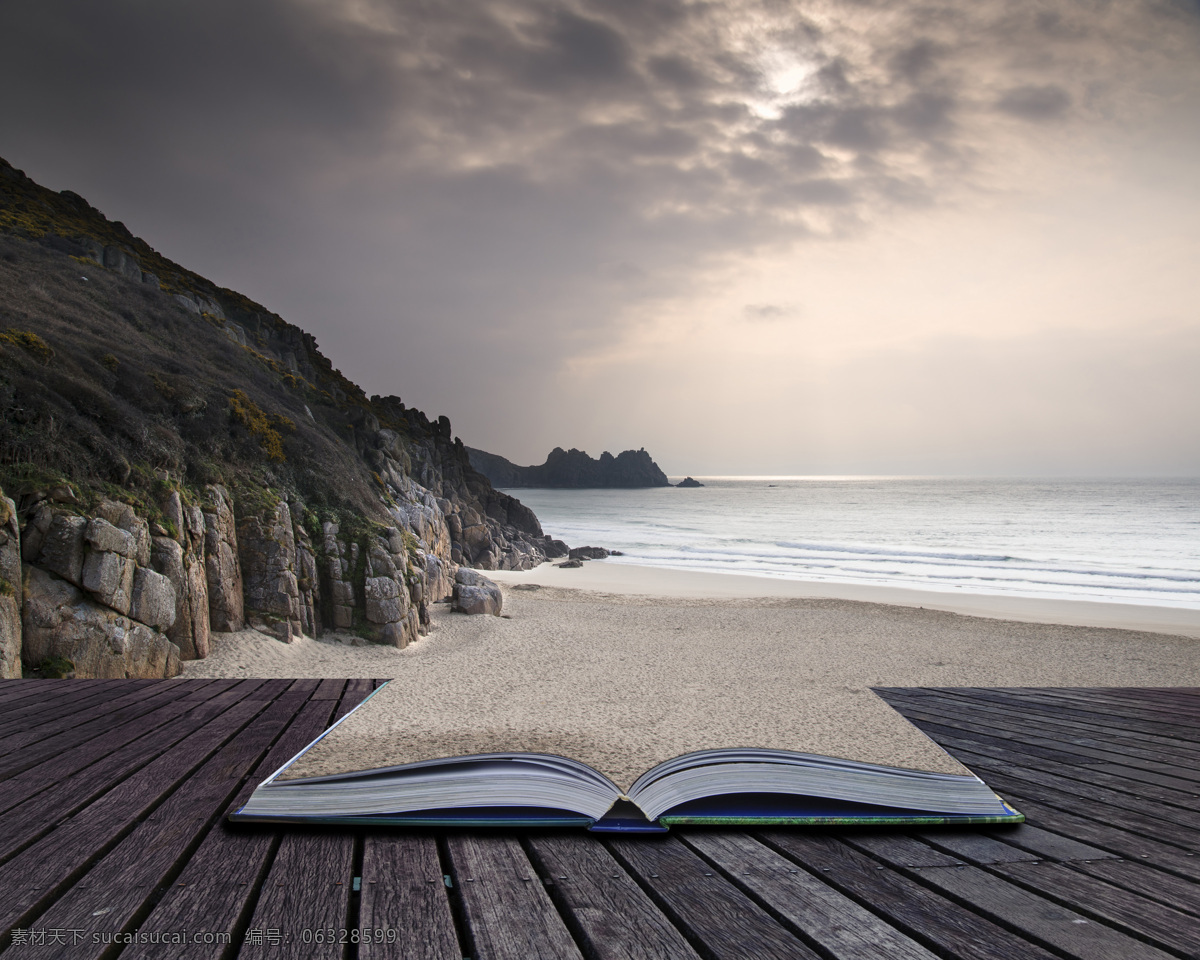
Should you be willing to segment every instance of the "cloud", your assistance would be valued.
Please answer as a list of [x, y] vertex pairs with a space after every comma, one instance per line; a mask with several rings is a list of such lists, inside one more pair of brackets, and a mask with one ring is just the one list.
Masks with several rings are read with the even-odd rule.
[[996, 104], [998, 109], [1019, 118], [1034, 121], [1044, 121], [1057, 119], [1065, 115], [1071, 106], [1071, 97], [1062, 87], [1051, 85], [1041, 86], [1025, 85], [1006, 91]]
[[770, 323], [778, 323], [795, 317], [799, 313], [798, 308], [790, 304], [781, 304], [765, 303], [763, 304], [747, 304], [743, 309], [743, 317], [746, 322], [759, 324]]
[[9, 14], [0, 41], [0, 80], [12, 94], [0, 103], [1, 152], [40, 180], [79, 191], [173, 257], [256, 297], [317, 334], [338, 365], [374, 392], [398, 392], [461, 423], [521, 382], [545, 390], [573, 364], [653, 325], [662, 305], [718, 287], [724, 272], [807, 245], [841, 243], [902, 222], [914, 211], [947, 210], [1030, 190], [1038, 160], [1084, 135], [1115, 140], [1172, 102], [1196, 105], [1198, 18], [1194, 9], [1164, 0], [1095, 5], [1078, 0], [986, 0], [934, 8], [922, 3], [635, 0], [464, 0], [454, 5], [387, 0], [189, 0], [168, 4], [42, 0]]

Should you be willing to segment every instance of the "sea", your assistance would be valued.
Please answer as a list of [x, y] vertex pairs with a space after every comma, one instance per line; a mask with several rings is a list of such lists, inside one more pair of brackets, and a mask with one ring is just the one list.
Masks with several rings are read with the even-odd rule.
[[704, 487], [621, 490], [507, 489], [536, 512], [545, 532], [574, 546], [596, 545], [623, 553], [605, 562], [822, 582], [836, 582], [982, 594], [1102, 601], [1200, 609], [1200, 479], [985, 479], [859, 476], [721, 477], [698, 477]]

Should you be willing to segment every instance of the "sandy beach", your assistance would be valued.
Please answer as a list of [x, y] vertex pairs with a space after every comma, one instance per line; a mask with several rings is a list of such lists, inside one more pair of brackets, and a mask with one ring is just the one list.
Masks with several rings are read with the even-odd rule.
[[[594, 563], [576, 571], [544, 566], [534, 571], [497, 573], [505, 595], [504, 617], [468, 617], [437, 604], [433, 632], [407, 649], [349, 645], [333, 637], [285, 644], [251, 632], [217, 636], [209, 659], [185, 664], [185, 676], [389, 677], [397, 680], [340, 762], [345, 769], [411, 760], [395, 756], [395, 743], [408, 740], [451, 755], [485, 751], [515, 737], [549, 753], [566, 736], [615, 778], [626, 780], [677, 747], [693, 750], [698, 726], [726, 745], [790, 742], [798, 749], [888, 764], [950, 770], [868, 690], [872, 686], [1200, 686], [1200, 640], [1181, 634], [1191, 611], [1111, 609], [1110, 626], [1086, 625], [1103, 619], [1103, 604], [1040, 606], [1012, 604], [1010, 619], [999, 619], [1007, 598], [950, 598], [976, 615], [948, 610], [927, 595], [909, 596], [906, 604], [803, 595], [815, 585]], [[1040, 613], [1086, 624], [1021, 620]], [[655, 730], [655, 747], [628, 732]], [[1178, 633], [1152, 631], [1166, 624], [1182, 628]]]

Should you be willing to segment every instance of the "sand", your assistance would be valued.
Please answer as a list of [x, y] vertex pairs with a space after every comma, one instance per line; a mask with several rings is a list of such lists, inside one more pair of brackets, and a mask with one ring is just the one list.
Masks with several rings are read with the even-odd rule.
[[[678, 572], [594, 562], [574, 571], [543, 566], [534, 572], [497, 574], [505, 595], [505, 617], [467, 617], [436, 606], [434, 633], [404, 650], [303, 640], [289, 646], [261, 636], [218, 636], [210, 659], [186, 664], [185, 676], [282, 676], [395, 677], [395, 681], [302, 761], [292, 775], [312, 775], [408, 762], [433, 756], [522, 748], [562, 753], [590, 763], [624, 786], [655, 762], [706, 746], [775, 746], [918, 769], [960, 773], [962, 768], [868, 690], [872, 686], [1200, 686], [1200, 640], [1166, 633], [972, 616], [929, 607], [786, 595], [793, 582]], [[596, 587], [597, 578], [675, 596], [530, 585], [565, 581], [569, 574], [583, 574], [572, 582]], [[1183, 622], [1195, 611], [1170, 611], [1156, 621], [1154, 608], [1143, 608], [1141, 625]], [[1103, 603], [1077, 608], [1080, 620], [1102, 620]], [[1128, 623], [1130, 610], [1113, 605], [1111, 622]], [[1001, 613], [1008, 598], [986, 598]], [[1070, 605], [1050, 612], [1069, 619]], [[757, 588], [758, 598], [738, 593]]]

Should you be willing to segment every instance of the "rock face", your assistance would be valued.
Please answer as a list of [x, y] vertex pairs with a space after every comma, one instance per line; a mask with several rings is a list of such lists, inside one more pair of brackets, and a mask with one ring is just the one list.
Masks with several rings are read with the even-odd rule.
[[[92, 519], [86, 526], [85, 538], [90, 548], [84, 561], [80, 584], [102, 604], [128, 616], [131, 608], [134, 578], [137, 565], [133, 557], [137, 546], [132, 535], [113, 526], [101, 517]], [[44, 564], [55, 573], [54, 568]]]
[[209, 602], [207, 576], [205, 570], [205, 523], [203, 511], [196, 505], [184, 505], [178, 492], [173, 490], [162, 504], [163, 512], [173, 530], [173, 536], [156, 536], [152, 538], [151, 564], [154, 570], [169, 579], [175, 595], [175, 618], [166, 631], [167, 637], [179, 647], [181, 658], [185, 660], [206, 658], [209, 651]]
[[586, 546], [569, 549], [569, 559], [589, 560], [602, 559], [607, 558], [610, 554], [608, 550], [601, 547]]
[[[173, 661], [207, 656], [211, 631], [238, 631], [249, 620], [283, 639], [335, 629], [351, 642], [410, 643], [431, 627], [430, 605], [458, 592], [465, 605], [496, 611], [499, 598], [486, 584], [455, 583], [458, 568], [526, 569], [569, 552], [566, 544], [545, 536], [534, 513], [479, 474], [446, 417], [431, 418], [393, 397], [371, 397], [336, 370], [312, 337], [269, 310], [174, 263], [69, 191], [46, 190], [0, 159], [0, 267], [12, 283], [93, 290], [69, 312], [45, 298], [30, 298], [0, 334], [0, 477], [15, 505], [0, 517], [0, 561], [10, 568], [0, 589], [0, 670], [93, 676], [165, 674]], [[23, 582], [37, 587], [28, 604], [20, 593]]]
[[302, 633], [299, 579], [296, 574], [297, 559], [296, 542], [290, 510], [286, 502], [279, 502], [269, 518], [252, 517], [241, 520], [237, 532], [243, 582], [245, 615], [252, 626], [270, 633], [287, 642]]
[[36, 567], [28, 567], [24, 585], [23, 659], [34, 666], [50, 658], [62, 658], [73, 664], [75, 676], [93, 678], [167, 678], [177, 676], [180, 669], [179, 650], [167, 637], [144, 624], [132, 620], [87, 598], [75, 586]]
[[453, 598], [453, 610], [468, 614], [486, 614], [500, 616], [503, 602], [501, 590], [496, 583], [474, 570], [461, 567], [456, 576]]
[[244, 614], [242, 572], [239, 564], [237, 534], [231, 498], [224, 486], [210, 485], [204, 489], [208, 499], [203, 511], [205, 546], [205, 566], [209, 603], [209, 620], [211, 629], [222, 631], [239, 631], [245, 624]]
[[0, 490], [0, 679], [20, 678], [22, 674], [22, 627], [20, 607], [21, 573], [20, 537], [15, 503]]
[[670, 486], [667, 477], [644, 449], [624, 451], [615, 457], [605, 450], [597, 460], [574, 448], [566, 451], [556, 446], [542, 465], [524, 467], [516, 465], [502, 457], [472, 448], [466, 448], [473, 467], [487, 477], [497, 487], [582, 488], [636, 488]]

